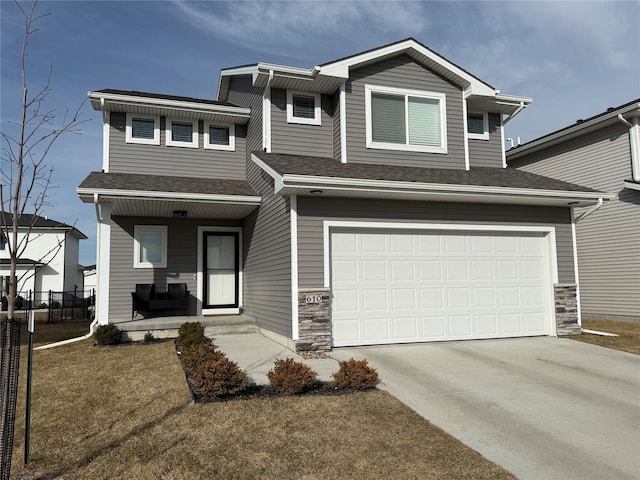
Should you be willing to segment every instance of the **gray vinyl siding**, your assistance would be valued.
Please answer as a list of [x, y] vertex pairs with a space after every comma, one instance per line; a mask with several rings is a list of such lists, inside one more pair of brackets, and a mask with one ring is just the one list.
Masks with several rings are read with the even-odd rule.
[[[605, 203], [599, 210], [576, 224], [577, 245], [582, 314], [584, 318], [619, 318], [640, 319], [640, 239], [640, 192], [624, 188], [623, 180], [631, 178], [631, 165], [629, 135], [627, 127], [616, 125], [532, 154], [509, 164], [508, 166], [575, 183], [617, 195], [615, 199]], [[576, 209], [577, 216], [582, 210]]]
[[574, 275], [570, 212], [568, 208], [504, 205], [398, 201], [327, 198], [322, 199], [301, 196], [298, 200], [298, 242], [299, 288], [312, 288], [324, 285], [323, 220], [396, 222], [417, 223], [438, 223], [519, 226], [548, 226], [555, 227], [559, 283], [574, 283]]
[[[417, 167], [465, 169], [463, 103], [461, 89], [433, 72], [418, 64], [406, 55], [400, 55], [352, 71], [351, 76], [346, 85], [347, 155], [347, 162], [399, 165]], [[448, 154], [442, 154], [374, 149], [366, 149], [365, 84], [409, 89], [446, 94], [446, 113]]]
[[[131, 293], [137, 283], [154, 283], [158, 291], [165, 291], [167, 283], [186, 283], [191, 296], [190, 307], [190, 315], [196, 315], [199, 293], [197, 289], [197, 281], [194, 277], [198, 270], [197, 261], [197, 229], [199, 225], [214, 226], [241, 226], [241, 221], [237, 220], [152, 218], [140, 217], [122, 217], [114, 216], [111, 223], [111, 238], [109, 300], [109, 315], [111, 323], [131, 319]], [[134, 225], [167, 225], [167, 268], [134, 268]]]
[[333, 157], [333, 100], [331, 96], [321, 95], [321, 125], [311, 125], [292, 123], [287, 123], [287, 91], [280, 89], [271, 89], [271, 153], [298, 154], [325, 157]]
[[236, 77], [231, 80], [228, 102], [251, 108], [251, 119], [249, 123], [247, 138], [247, 180], [262, 197], [261, 207], [244, 219], [243, 228], [244, 270], [244, 305], [246, 313], [256, 319], [258, 326], [290, 338], [292, 334], [291, 315], [291, 256], [289, 203], [287, 199], [273, 195], [273, 180], [249, 159], [252, 151], [262, 150], [262, 109], [263, 89], [251, 86], [251, 77]]
[[110, 112], [109, 146], [109, 173], [129, 173], [192, 177], [202, 177], [245, 180], [246, 125], [235, 125], [235, 151], [204, 150], [204, 126], [203, 121], [199, 121], [198, 148], [191, 148], [167, 146], [165, 130], [166, 122], [166, 117], [160, 117], [160, 145], [151, 145], [127, 143], [125, 131], [126, 113]]
[[484, 167], [503, 168], [503, 160], [502, 156], [503, 146], [500, 125], [500, 114], [488, 113], [489, 129], [489, 139], [485, 140], [469, 138], [469, 153], [470, 167]]
[[340, 94], [338, 91], [333, 98], [333, 106], [334, 110], [333, 121], [333, 158], [340, 160], [342, 155], [341, 148], [341, 134], [340, 111]]

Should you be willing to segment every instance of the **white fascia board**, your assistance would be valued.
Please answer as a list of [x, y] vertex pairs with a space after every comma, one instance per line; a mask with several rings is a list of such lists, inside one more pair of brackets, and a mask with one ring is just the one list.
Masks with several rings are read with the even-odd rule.
[[76, 191], [79, 196], [97, 194], [101, 200], [110, 199], [152, 199], [169, 201], [176, 200], [195, 202], [205, 202], [235, 204], [259, 205], [261, 201], [261, 196], [255, 196], [225, 195], [213, 194], [203, 194], [176, 192], [146, 191], [134, 190], [97, 189], [78, 188]]
[[301, 188], [331, 190], [365, 190], [414, 193], [418, 194], [423, 193], [474, 195], [489, 195], [512, 196], [539, 198], [555, 198], [569, 201], [574, 200], [591, 201], [595, 202], [600, 198], [611, 200], [615, 195], [586, 192], [563, 191], [484, 186], [448, 184], [436, 184], [362, 179], [352, 179], [329, 177], [316, 177], [286, 174], [282, 177], [283, 183], [283, 188]]
[[524, 102], [525, 106], [530, 104], [533, 102], [533, 98], [529, 97], [518, 96], [505, 94], [497, 94], [495, 98], [496, 103], [504, 105], [511, 105], [515, 107], [519, 106]]
[[323, 75], [334, 76], [342, 78], [349, 78], [349, 68], [360, 64], [370, 62], [383, 57], [404, 52], [410, 49], [415, 50], [421, 54], [452, 72], [455, 75], [465, 80], [469, 85], [470, 94], [492, 96], [496, 95], [496, 90], [487, 84], [476, 78], [439, 55], [412, 40], [405, 41], [377, 49], [320, 67], [320, 71]]
[[507, 152], [507, 161], [509, 162], [528, 154], [546, 148], [596, 129], [601, 128], [601, 124], [612, 122], [620, 122], [617, 118], [619, 114], [626, 115], [631, 113], [630, 117], [634, 117], [640, 114], [640, 103], [630, 105], [626, 108], [614, 110], [606, 114], [591, 120], [575, 125], [571, 127], [529, 142]]
[[99, 100], [102, 108], [96, 108], [92, 101], [95, 110], [99, 110], [107, 107], [102, 107], [108, 102], [116, 103], [124, 105], [154, 107], [158, 107], [182, 111], [187, 111], [214, 114], [223, 114], [245, 118], [249, 118], [250, 114], [250, 108], [222, 105], [217, 105], [194, 102], [148, 97], [142, 97], [129, 95], [94, 92], [89, 92], [89, 98], [92, 100]]
[[258, 73], [269, 74], [272, 70], [275, 75], [308, 78], [314, 78], [320, 71], [320, 67], [315, 66], [309, 69], [285, 66], [275, 64], [263, 63], [259, 63], [257, 66]]

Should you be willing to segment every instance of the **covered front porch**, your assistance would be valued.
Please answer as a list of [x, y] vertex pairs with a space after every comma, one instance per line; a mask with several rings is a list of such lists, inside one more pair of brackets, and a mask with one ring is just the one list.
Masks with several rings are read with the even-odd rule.
[[[77, 190], [82, 201], [95, 203], [98, 223], [97, 288], [97, 317], [100, 324], [114, 323], [131, 332], [156, 331], [159, 336], [172, 336], [186, 319], [209, 315], [240, 315], [243, 307], [242, 287], [243, 227], [246, 218], [259, 207], [261, 199], [246, 182], [237, 180], [222, 180], [92, 172]], [[158, 316], [178, 312], [137, 311], [133, 299], [137, 284], [152, 287], [156, 299], [166, 298], [174, 283], [186, 286], [190, 317]]]

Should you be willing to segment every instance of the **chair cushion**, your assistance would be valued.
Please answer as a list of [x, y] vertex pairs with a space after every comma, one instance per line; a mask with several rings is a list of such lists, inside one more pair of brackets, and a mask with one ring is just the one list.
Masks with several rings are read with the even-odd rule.
[[140, 299], [148, 301], [154, 297], [155, 291], [155, 284], [136, 284], [136, 294]]

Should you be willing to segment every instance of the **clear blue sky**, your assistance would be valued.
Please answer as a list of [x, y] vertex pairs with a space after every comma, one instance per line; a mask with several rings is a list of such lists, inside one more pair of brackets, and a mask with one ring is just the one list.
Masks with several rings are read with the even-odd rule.
[[[48, 108], [55, 109], [59, 120], [67, 109], [75, 109], [86, 97], [88, 91], [111, 88], [208, 98], [215, 98], [220, 69], [259, 61], [301, 67], [309, 67], [411, 36], [505, 93], [533, 97], [534, 103], [506, 126], [506, 137], [520, 137], [525, 142], [589, 116], [640, 97], [640, 69], [637, 28], [640, 23], [640, 2], [417, 2], [393, 1], [292, 2], [64, 1], [42, 1], [38, 12], [51, 14], [38, 22], [38, 30], [31, 38], [27, 69], [32, 90], [43, 84], [52, 66], [53, 70]], [[101, 115], [84, 104], [82, 134], [62, 137], [47, 159], [54, 169], [47, 216], [76, 226], [90, 238], [82, 242], [80, 262], [86, 264], [95, 263], [95, 214], [92, 206], [81, 203], [74, 190], [90, 171], [101, 169], [102, 142]], [[1, 131], [12, 133], [10, 122], [19, 115], [20, 40], [23, 33], [23, 20], [13, 1], [0, 0], [1, 26]]]

